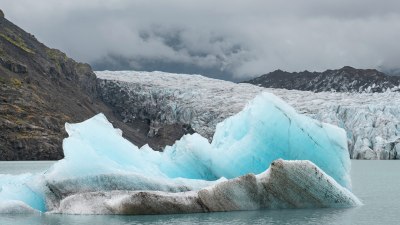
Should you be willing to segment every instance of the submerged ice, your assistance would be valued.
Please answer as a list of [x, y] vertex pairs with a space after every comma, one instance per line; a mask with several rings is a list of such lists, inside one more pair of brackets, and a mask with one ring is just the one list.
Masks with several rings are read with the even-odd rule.
[[[0, 179], [0, 212], [28, 212], [33, 210], [63, 213], [101, 213], [130, 214], [194, 212], [219, 211], [265, 208], [319, 207], [352, 206], [359, 204], [358, 198], [351, 194], [350, 165], [345, 131], [340, 128], [314, 120], [296, 113], [294, 109], [280, 99], [269, 93], [262, 93], [253, 100], [239, 113], [218, 124], [212, 142], [198, 134], [186, 135], [172, 146], [167, 146], [163, 152], [153, 151], [147, 144], [140, 149], [122, 137], [122, 132], [111, 125], [103, 114], [99, 114], [81, 123], [65, 125], [68, 135], [63, 144], [65, 158], [56, 163], [47, 171], [41, 174], [12, 176], [4, 175]], [[157, 204], [161, 207], [147, 212], [140, 205]], [[175, 205], [172, 209], [168, 207], [172, 201]], [[306, 160], [292, 162], [287, 160]]]

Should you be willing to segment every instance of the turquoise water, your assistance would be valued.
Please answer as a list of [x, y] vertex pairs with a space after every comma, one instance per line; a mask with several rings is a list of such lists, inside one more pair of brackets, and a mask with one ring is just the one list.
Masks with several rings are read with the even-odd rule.
[[[397, 216], [400, 212], [400, 162], [396, 161], [358, 161], [352, 160], [352, 170], [353, 192], [363, 201], [364, 205], [359, 207], [346, 209], [318, 209], [296, 210], [267, 210], [240, 212], [172, 215], [150, 216], [90, 216], [68, 215], [53, 215], [49, 214], [35, 215], [0, 215], [0, 225], [15, 225], [26, 224], [33, 225], [40, 224], [53, 225], [64, 224], [68, 225], [77, 224], [88, 224], [92, 225], [96, 224], [322, 224], [326, 225], [335, 224], [400, 224], [400, 218]], [[0, 174], [17, 174], [23, 172], [37, 172], [47, 169], [53, 162], [0, 162]]]

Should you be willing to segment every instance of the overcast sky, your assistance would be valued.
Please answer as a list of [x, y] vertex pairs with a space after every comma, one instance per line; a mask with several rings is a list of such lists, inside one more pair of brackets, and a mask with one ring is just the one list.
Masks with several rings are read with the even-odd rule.
[[347, 65], [359, 68], [379, 68], [392, 69], [400, 67], [400, 0], [240, 0], [200, 0], [196, 1], [186, 0], [111, 0], [107, 1], [93, 0], [0, 0], [0, 6], [8, 19], [34, 35], [42, 42], [51, 47], [60, 49], [78, 61], [88, 62], [96, 69], [120, 70], [124, 69], [147, 70], [161, 70], [175, 72], [197, 73], [224, 79], [241, 80], [256, 76], [278, 69], [290, 71], [300, 71], [307, 70], [318, 71], [343, 67]]

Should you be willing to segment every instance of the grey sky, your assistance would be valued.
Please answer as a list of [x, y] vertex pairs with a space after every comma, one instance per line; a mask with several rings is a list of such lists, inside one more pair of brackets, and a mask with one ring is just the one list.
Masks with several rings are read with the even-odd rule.
[[0, 6], [8, 19], [35, 35], [39, 40], [52, 47], [61, 49], [77, 60], [91, 63], [97, 69], [110, 69], [163, 70], [174, 72], [202, 73], [214, 77], [238, 80], [260, 75], [276, 69], [281, 69], [290, 71], [315, 70], [319, 71], [348, 65], [360, 68], [380, 68], [391, 69], [400, 68], [400, 0], [338, 0], [332, 1], [326, 0], [241, 0], [203, 0], [199, 1], [183, 0], [138, 0], [130, 1], [70, 0], [66, 1], [48, 0], [0, 0]]

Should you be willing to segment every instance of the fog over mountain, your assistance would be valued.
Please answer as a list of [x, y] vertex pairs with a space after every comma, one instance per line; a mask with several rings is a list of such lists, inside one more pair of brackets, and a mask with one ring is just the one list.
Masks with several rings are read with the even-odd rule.
[[255, 0], [244, 1], [228, 0], [215, 1], [207, 0], [200, 1], [162, 0], [109, 1], [91, 0], [87, 1], [75, 0], [65, 1], [43, 0], [36, 1], [22, 0], [0, 0], [0, 5], [6, 17], [37, 37], [41, 41], [55, 48], [59, 48], [75, 59], [89, 63], [97, 70], [124, 70], [128, 69], [141, 70], [161, 70], [171, 72], [197, 73], [228, 80], [244, 80], [279, 69], [290, 71], [322, 71], [328, 69], [340, 68], [346, 65], [358, 68], [373, 68], [398, 73], [400, 53], [400, 47], [397, 43], [400, 38], [400, 1], [394, 0], [379, 1], [375, 0], [340, 0], [334, 1], [304, 0], [273, 1]]

